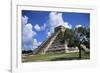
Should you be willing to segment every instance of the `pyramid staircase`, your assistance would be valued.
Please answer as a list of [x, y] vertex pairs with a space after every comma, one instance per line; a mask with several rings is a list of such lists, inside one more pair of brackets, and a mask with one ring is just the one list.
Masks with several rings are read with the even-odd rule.
[[48, 49], [56, 38], [57, 36], [60, 32], [59, 30], [58, 32], [54, 33], [46, 40], [35, 50], [36, 55], [37, 54], [45, 54], [46, 53]]

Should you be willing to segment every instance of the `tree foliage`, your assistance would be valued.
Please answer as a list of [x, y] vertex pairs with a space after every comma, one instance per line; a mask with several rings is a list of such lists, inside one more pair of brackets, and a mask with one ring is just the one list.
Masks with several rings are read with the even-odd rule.
[[81, 45], [79, 44], [83, 44], [88, 48], [90, 48], [90, 28], [80, 27], [79, 28], [71, 29], [66, 29], [64, 33], [64, 41], [65, 39], [68, 43], [68, 47], [73, 47]]
[[80, 43], [80, 44], [84, 44], [87, 48], [90, 48], [90, 28], [80, 27], [75, 29], [76, 36], [77, 36]]

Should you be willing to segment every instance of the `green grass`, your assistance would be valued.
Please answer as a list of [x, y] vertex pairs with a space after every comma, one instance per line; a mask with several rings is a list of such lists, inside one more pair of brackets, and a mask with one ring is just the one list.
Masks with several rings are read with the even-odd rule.
[[[40, 55], [42, 54], [33, 55], [29, 55], [22, 57], [22, 62], [36, 62], [49, 61], [55, 61], [68, 60], [80, 60], [79, 57], [79, 53], [77, 52], [75, 53], [62, 53], [50, 54]], [[82, 51], [81, 55], [81, 59], [89, 59], [90, 58], [90, 54], [88, 53], [86, 53]]]

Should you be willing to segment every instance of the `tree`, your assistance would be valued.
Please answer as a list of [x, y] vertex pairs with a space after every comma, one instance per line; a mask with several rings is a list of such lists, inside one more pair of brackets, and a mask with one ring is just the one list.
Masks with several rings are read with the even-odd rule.
[[75, 31], [77, 37], [78, 37], [80, 44], [84, 44], [87, 48], [90, 48], [90, 28], [80, 27], [78, 28], [76, 28]]

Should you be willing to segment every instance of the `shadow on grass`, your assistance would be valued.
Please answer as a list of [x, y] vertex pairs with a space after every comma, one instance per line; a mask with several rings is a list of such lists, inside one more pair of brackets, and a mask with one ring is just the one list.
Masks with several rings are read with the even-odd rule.
[[78, 57], [76, 57], [66, 58], [62, 57], [64, 58], [57, 58], [49, 60], [51, 61], [57, 61], [60, 60], [58, 61], [65, 60], [82, 60]]

